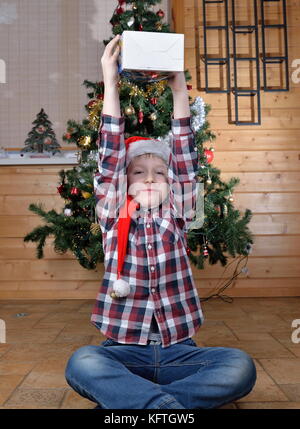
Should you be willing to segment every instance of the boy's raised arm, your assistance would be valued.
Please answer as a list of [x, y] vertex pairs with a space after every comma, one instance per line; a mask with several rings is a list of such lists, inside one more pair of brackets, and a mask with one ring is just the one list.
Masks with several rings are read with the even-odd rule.
[[94, 190], [97, 203], [96, 207], [96, 211], [102, 231], [105, 232], [111, 227], [118, 217], [118, 212], [123, 202], [122, 197], [126, 184], [125, 163], [126, 153], [124, 139], [125, 118], [121, 117], [118, 85], [119, 77], [117, 65], [117, 58], [119, 54], [118, 35], [107, 44], [101, 60], [104, 80], [104, 102], [101, 117], [101, 123], [99, 129], [98, 143], [99, 147], [98, 160], [98, 171], [94, 177]]
[[189, 103], [189, 97], [184, 72], [178, 72], [168, 81], [173, 93], [174, 110], [171, 122], [173, 139], [171, 151], [171, 159], [169, 171], [169, 175], [171, 188], [171, 203], [175, 211], [175, 216], [184, 219], [186, 229], [193, 218], [195, 213], [197, 194], [197, 180], [196, 176], [198, 171], [198, 153], [195, 144], [195, 138], [194, 133], [191, 127], [191, 115]]
[[172, 90], [173, 96], [173, 118], [176, 119], [188, 117], [190, 116], [189, 98], [186, 81], [185, 77], [184, 72], [178, 72], [173, 74], [173, 76], [168, 80], [168, 84]]
[[119, 40], [121, 35], [117, 35], [108, 43], [101, 59], [102, 68], [103, 72], [104, 86], [104, 101], [103, 105], [102, 114], [110, 115], [116, 117], [121, 117], [120, 109], [120, 105], [118, 87], [119, 75], [117, 67], [117, 59], [119, 55], [120, 51]]

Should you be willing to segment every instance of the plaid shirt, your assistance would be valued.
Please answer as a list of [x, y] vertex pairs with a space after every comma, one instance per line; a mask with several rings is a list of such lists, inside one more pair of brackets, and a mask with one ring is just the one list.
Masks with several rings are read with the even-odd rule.
[[92, 314], [91, 321], [106, 336], [120, 343], [146, 345], [148, 338], [152, 317], [155, 316], [161, 336], [163, 348], [192, 337], [204, 320], [186, 249], [186, 234], [188, 226], [194, 217], [197, 191], [196, 178], [198, 167], [198, 154], [195, 148], [194, 134], [190, 125], [191, 117], [172, 119], [172, 145], [168, 171], [169, 199], [157, 208], [148, 210], [138, 209], [132, 216], [129, 232], [127, 251], [121, 277], [131, 285], [130, 293], [126, 298], [112, 299], [110, 295], [113, 283], [117, 278], [117, 237], [118, 213], [124, 202], [127, 188], [126, 165], [125, 167], [126, 152], [124, 137], [125, 119], [102, 114], [98, 140], [99, 146], [99, 172], [95, 173], [94, 186], [97, 203], [97, 213], [102, 233], [105, 272]]

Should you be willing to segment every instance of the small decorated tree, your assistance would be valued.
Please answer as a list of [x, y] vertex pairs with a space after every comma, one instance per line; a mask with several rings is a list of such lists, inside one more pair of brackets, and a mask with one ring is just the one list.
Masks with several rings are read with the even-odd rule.
[[32, 152], [43, 153], [44, 151], [48, 152], [52, 152], [53, 155], [60, 152], [60, 146], [57, 140], [54, 132], [52, 128], [52, 124], [49, 119], [43, 108], [38, 114], [36, 120], [32, 123], [34, 126], [30, 132], [29, 131], [28, 136], [25, 142], [25, 146], [21, 152]]

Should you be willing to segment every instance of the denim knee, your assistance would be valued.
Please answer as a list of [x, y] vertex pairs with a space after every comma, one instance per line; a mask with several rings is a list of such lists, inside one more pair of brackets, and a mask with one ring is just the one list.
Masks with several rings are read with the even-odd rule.
[[88, 345], [80, 348], [73, 353], [69, 359], [66, 366], [65, 373], [65, 377], [68, 382], [73, 378], [74, 378], [74, 374], [77, 374], [90, 368], [91, 358], [92, 360], [95, 353], [95, 346]]
[[231, 377], [232, 388], [236, 388], [239, 393], [243, 392], [243, 394], [249, 393], [255, 385], [256, 379], [256, 368], [252, 358], [245, 352], [239, 349], [231, 349], [231, 360], [232, 372]]

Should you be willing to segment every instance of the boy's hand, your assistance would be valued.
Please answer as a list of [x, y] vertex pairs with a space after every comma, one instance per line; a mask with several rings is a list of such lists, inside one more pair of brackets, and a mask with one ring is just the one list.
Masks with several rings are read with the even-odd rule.
[[187, 91], [187, 86], [184, 72], [174, 72], [170, 78], [168, 80], [168, 84], [170, 87], [173, 93], [181, 92], [182, 93], [186, 93]]
[[120, 51], [119, 41], [120, 39], [120, 35], [116, 35], [107, 45], [102, 56], [101, 61], [103, 73], [103, 78], [105, 87], [115, 87], [119, 80], [119, 75], [118, 70], [117, 61]]

